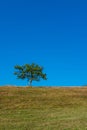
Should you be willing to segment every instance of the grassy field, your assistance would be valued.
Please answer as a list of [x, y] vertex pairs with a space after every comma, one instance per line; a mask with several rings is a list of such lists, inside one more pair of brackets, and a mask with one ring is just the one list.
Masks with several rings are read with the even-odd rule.
[[0, 87], [0, 130], [87, 130], [87, 87], [64, 88], [50, 88], [42, 87], [34, 88], [24, 87], [26, 88], [20, 87]]

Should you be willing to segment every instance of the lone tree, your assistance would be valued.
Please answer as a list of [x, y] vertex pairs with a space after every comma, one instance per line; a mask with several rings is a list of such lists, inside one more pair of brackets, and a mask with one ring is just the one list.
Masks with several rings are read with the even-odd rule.
[[14, 68], [17, 70], [13, 73], [18, 76], [16, 77], [19, 79], [27, 79], [28, 83], [28, 85], [32, 86], [32, 81], [40, 81], [41, 78], [45, 80], [47, 80], [46, 76], [47, 75], [43, 73], [43, 67], [40, 66], [36, 64], [32, 63], [33, 64], [26, 64], [22, 66], [16, 65]]

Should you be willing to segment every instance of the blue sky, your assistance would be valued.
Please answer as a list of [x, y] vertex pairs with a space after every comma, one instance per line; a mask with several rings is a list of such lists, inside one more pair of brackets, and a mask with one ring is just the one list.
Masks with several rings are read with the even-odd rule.
[[33, 82], [33, 85], [50, 86], [59, 86], [86, 85], [87, 83], [87, 2], [83, 0], [47, 0], [17, 0], [13, 1], [7, 0], [9, 1], [2, 0], [4, 1], [0, 1], [0, 57], [1, 61], [0, 66], [0, 85], [27, 85], [27, 81], [17, 80], [16, 77], [13, 75], [14, 71], [14, 66], [17, 64], [21, 65], [34, 62], [44, 67], [44, 72], [48, 73], [47, 74], [48, 80], [46, 81], [41, 80], [41, 82]]

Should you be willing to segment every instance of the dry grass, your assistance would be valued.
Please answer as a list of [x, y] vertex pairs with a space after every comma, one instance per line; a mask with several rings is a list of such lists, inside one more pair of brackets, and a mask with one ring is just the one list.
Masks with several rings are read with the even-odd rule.
[[59, 88], [52, 88], [40, 87], [36, 88], [22, 87], [0, 87], [0, 130], [86, 130], [87, 128], [87, 87], [71, 87], [65, 88], [67, 87]]

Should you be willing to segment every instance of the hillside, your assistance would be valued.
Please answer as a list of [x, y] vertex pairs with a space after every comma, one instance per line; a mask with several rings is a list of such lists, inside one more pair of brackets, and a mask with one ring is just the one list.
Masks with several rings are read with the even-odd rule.
[[87, 128], [87, 87], [76, 87], [72, 88], [67, 87], [55, 88], [37, 87], [39, 88], [19, 87], [0, 87], [0, 130], [86, 130]]

